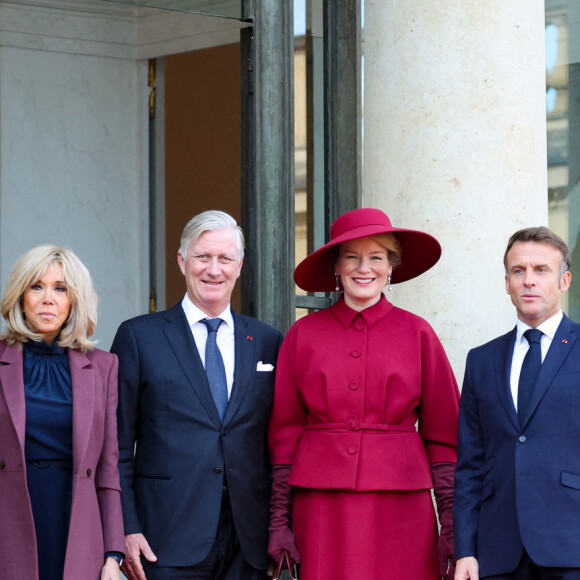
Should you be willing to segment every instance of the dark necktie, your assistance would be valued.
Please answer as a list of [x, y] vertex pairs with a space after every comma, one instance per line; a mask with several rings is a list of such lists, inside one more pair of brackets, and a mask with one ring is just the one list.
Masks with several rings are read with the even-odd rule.
[[200, 321], [206, 325], [208, 333], [205, 351], [205, 369], [212, 395], [220, 417], [222, 420], [228, 403], [227, 383], [225, 369], [222, 356], [217, 344], [217, 331], [223, 320], [218, 317], [213, 319], [205, 319]]
[[540, 343], [543, 333], [537, 329], [529, 329], [524, 333], [524, 337], [528, 340], [529, 348], [523, 362], [520, 374], [518, 386], [518, 417], [521, 423], [524, 419], [528, 410], [531, 397], [536, 380], [542, 364]]

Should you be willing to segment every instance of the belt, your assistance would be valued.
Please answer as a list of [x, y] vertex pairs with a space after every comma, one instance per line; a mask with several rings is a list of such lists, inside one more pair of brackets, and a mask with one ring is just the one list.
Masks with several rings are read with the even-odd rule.
[[306, 425], [304, 429], [311, 430], [319, 430], [342, 429], [350, 431], [368, 430], [375, 431], [413, 432], [417, 432], [414, 425], [394, 425], [374, 423], [359, 422], [357, 417], [354, 416], [349, 418], [347, 422], [323, 423], [315, 423]]

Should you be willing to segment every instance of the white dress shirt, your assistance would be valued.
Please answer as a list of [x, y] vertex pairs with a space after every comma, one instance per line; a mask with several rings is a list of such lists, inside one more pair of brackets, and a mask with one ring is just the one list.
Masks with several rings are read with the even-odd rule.
[[[223, 320], [217, 331], [217, 344], [223, 359], [226, 375], [228, 394], [228, 401], [230, 397], [234, 380], [235, 350], [234, 322], [229, 303], [227, 308], [217, 317]], [[209, 317], [194, 304], [186, 293], [182, 303], [182, 307], [186, 316], [189, 325], [202, 362], [205, 369], [205, 349], [207, 338], [207, 326], [200, 321]]]
[[[510, 377], [510, 388], [514, 405], [517, 412], [518, 385], [523, 361], [529, 348], [529, 344], [527, 340], [524, 336], [525, 331], [532, 328], [523, 322], [518, 318], [516, 325], [516, 338], [513, 352]], [[541, 348], [542, 364], [551, 345], [553, 339], [563, 317], [562, 310], [540, 324], [537, 329], [543, 332], [540, 344]]]

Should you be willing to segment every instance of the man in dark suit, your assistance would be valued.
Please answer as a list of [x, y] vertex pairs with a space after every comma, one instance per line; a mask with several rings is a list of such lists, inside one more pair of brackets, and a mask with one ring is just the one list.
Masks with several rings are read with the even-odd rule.
[[532, 580], [580, 579], [580, 339], [580, 327], [561, 312], [561, 298], [571, 284], [570, 255], [566, 243], [546, 227], [521, 229], [511, 237], [504, 257], [506, 288], [517, 311], [517, 326], [511, 332], [471, 351], [468, 355], [460, 407], [458, 461], [455, 479], [454, 525], [457, 566], [455, 579]]
[[282, 337], [280, 332], [257, 320], [234, 313], [230, 306], [231, 293], [242, 268], [244, 237], [234, 218], [223, 212], [207, 211], [193, 218], [185, 227], [177, 259], [188, 290], [182, 302], [165, 312], [143, 315], [121, 324], [111, 350], [119, 356], [119, 397], [118, 420], [121, 482], [127, 553], [123, 571], [130, 580], [208, 579], [231, 580], [256, 580], [264, 577], [267, 564], [268, 516], [271, 471], [265, 436], [273, 399], [274, 369]]

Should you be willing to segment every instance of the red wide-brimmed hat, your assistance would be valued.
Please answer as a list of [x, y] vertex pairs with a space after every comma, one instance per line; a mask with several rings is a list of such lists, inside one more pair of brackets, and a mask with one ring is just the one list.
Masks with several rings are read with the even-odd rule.
[[299, 287], [306, 291], [335, 291], [336, 281], [333, 266], [331, 262], [332, 248], [344, 242], [373, 235], [390, 233], [396, 235], [401, 245], [401, 263], [392, 273], [391, 283], [399, 283], [416, 277], [428, 270], [439, 260], [441, 253], [441, 246], [434, 237], [424, 232], [393, 227], [387, 215], [379, 209], [363, 208], [347, 212], [335, 220], [330, 231], [330, 241], [304, 259], [295, 269], [294, 280]]

